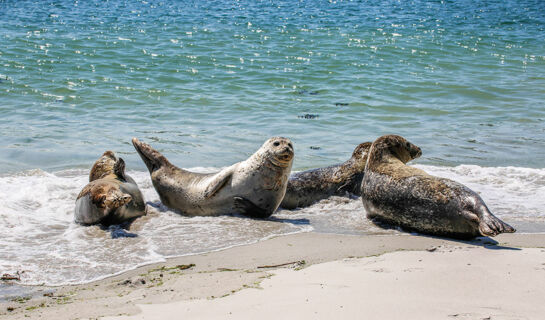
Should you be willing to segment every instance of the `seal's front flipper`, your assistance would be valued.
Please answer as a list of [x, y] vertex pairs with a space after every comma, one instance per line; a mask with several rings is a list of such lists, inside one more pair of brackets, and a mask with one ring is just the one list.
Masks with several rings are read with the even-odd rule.
[[125, 172], [125, 163], [123, 159], [121, 158], [119, 158], [116, 162], [114, 166], [114, 172], [118, 178], [124, 181], [126, 181]]
[[209, 198], [211, 197], [218, 192], [221, 188], [227, 184], [227, 183], [231, 178], [233, 173], [233, 169], [231, 167], [220, 172], [214, 176], [213, 175], [212, 179], [205, 188], [204, 195], [205, 198]]
[[148, 144], [140, 141], [136, 138], [132, 138], [132, 143], [138, 153], [146, 165], [148, 169], [151, 173], [159, 168], [164, 165], [171, 165], [169, 161], [159, 152], [153, 148]]
[[342, 185], [337, 188], [336, 192], [337, 194], [341, 194], [345, 191], [350, 193], [352, 190], [351, 186], [356, 182], [356, 180], [354, 176], [351, 176], [346, 179], [346, 180]]
[[273, 213], [259, 207], [249, 200], [245, 198], [241, 197], [234, 197], [234, 209], [238, 211], [243, 214], [253, 218], [257, 218], [264, 219], [269, 217]]

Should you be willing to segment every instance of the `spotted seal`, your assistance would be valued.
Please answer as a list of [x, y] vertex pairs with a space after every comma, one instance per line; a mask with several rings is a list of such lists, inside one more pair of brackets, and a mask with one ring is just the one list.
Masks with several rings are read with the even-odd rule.
[[448, 179], [432, 176], [422, 170], [406, 165], [407, 162], [420, 156], [422, 150], [399, 135], [387, 135], [379, 138], [372, 144], [368, 157], [361, 189], [362, 201], [369, 218], [428, 234], [467, 239], [479, 236], [494, 236], [501, 233], [513, 233], [515, 229], [494, 216], [489, 210], [480, 196], [466, 186]]
[[163, 204], [186, 215], [197, 216], [212, 216], [233, 213], [238, 213], [257, 218], [266, 218], [273, 214], [278, 207], [285, 193], [294, 153], [292, 144], [289, 139], [281, 137], [274, 137], [267, 140], [260, 149], [247, 159], [230, 166], [216, 173], [206, 174], [196, 173], [181, 169], [170, 163], [164, 156], [149, 145], [133, 137], [132, 143], [146, 165], [151, 175], [152, 182]]
[[125, 174], [125, 161], [121, 158], [117, 158], [112, 151], [106, 151], [94, 164], [89, 175], [89, 182], [78, 195], [75, 207], [75, 222], [86, 225], [99, 223], [106, 224], [120, 223], [146, 214], [144, 199], [135, 181], [129, 176]]
[[322, 168], [313, 169], [292, 174], [289, 179], [285, 196], [281, 203], [280, 207], [287, 209], [293, 209], [299, 207], [307, 207], [318, 201], [329, 197], [333, 195], [340, 195], [351, 194], [360, 195], [361, 183], [367, 158], [368, 151], [372, 143], [366, 142], [358, 145], [353, 152], [351, 158], [343, 163]]

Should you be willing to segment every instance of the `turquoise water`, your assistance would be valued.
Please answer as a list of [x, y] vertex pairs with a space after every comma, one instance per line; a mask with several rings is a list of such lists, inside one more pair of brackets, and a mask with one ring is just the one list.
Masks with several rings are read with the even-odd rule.
[[[356, 234], [399, 234], [394, 230], [382, 230], [367, 220], [360, 198], [334, 197], [297, 211], [281, 210], [264, 222], [235, 216], [185, 218], [161, 205], [144, 165], [129, 142], [135, 136], [162, 151], [175, 165], [209, 173], [247, 158], [270, 136], [282, 135], [293, 139], [295, 150], [294, 171], [346, 161], [357, 144], [391, 132], [402, 135], [422, 148], [423, 156], [414, 163], [430, 173], [460, 181], [480, 193], [494, 214], [516, 227], [519, 232], [545, 232], [545, 65], [545, 1], [336, 1], [0, 1], [0, 274], [23, 270], [22, 284], [55, 284], [87, 282], [170, 257], [211, 251], [290, 233], [311, 231]], [[80, 226], [73, 222], [74, 199], [87, 181], [88, 169], [105, 150], [113, 150], [125, 159], [129, 173], [137, 181], [147, 201], [148, 215], [135, 221], [127, 231], [136, 237], [113, 238], [120, 230]]]
[[[356, 2], [290, 1], [272, 2], [234, 1], [0, 1], [0, 133], [0, 173], [40, 168], [46, 170], [86, 168], [107, 148], [123, 153], [130, 168], [145, 169], [129, 142], [133, 135], [151, 143], [181, 166], [224, 166], [247, 157], [271, 135], [284, 135], [294, 140], [296, 151], [294, 169], [310, 168], [344, 160], [356, 144], [389, 133], [399, 133], [423, 148], [421, 163], [443, 165], [474, 164], [484, 166], [514, 166], [542, 168], [545, 162], [545, 1], [360, 1]], [[298, 118], [306, 114], [319, 115], [314, 119]]]

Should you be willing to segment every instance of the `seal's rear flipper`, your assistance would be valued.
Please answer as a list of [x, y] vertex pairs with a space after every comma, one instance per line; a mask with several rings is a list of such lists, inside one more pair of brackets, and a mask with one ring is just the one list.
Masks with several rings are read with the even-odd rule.
[[479, 225], [479, 232], [484, 236], [495, 236], [501, 233], [512, 233], [516, 232], [516, 229], [504, 222], [495, 217], [491, 218], [487, 218], [482, 220]]
[[516, 232], [516, 229], [501, 220], [495, 216], [487, 210], [486, 210], [488, 214], [482, 216], [479, 225], [479, 232], [484, 236], [493, 236], [497, 235], [501, 233], [512, 233]]
[[132, 143], [138, 153], [146, 165], [150, 173], [158, 169], [164, 165], [170, 165], [169, 161], [159, 152], [151, 147], [150, 145], [140, 141], [136, 138], [132, 138]]
[[249, 200], [245, 198], [241, 197], [234, 197], [234, 209], [238, 211], [243, 214], [253, 218], [257, 218], [264, 219], [269, 217], [273, 213], [259, 207]]

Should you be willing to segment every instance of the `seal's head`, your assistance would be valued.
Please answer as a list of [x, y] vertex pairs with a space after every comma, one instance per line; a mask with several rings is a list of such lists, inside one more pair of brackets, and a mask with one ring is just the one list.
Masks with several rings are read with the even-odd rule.
[[405, 163], [421, 156], [422, 153], [419, 147], [411, 143], [401, 136], [395, 135], [386, 135], [379, 138], [373, 142], [370, 152], [368, 163], [377, 163], [388, 157], [394, 157]]
[[94, 164], [90, 172], [89, 177], [90, 182], [95, 180], [100, 179], [110, 174], [114, 173], [114, 168], [118, 160], [113, 151], [106, 151]]
[[359, 144], [354, 150], [352, 154], [352, 158], [359, 159], [366, 157], [367, 154], [372, 144], [371, 142], [366, 142]]
[[366, 142], [359, 144], [354, 150], [352, 154], [351, 159], [355, 163], [357, 167], [362, 169], [363, 170], [367, 161], [369, 150], [372, 144], [371, 142]]
[[280, 167], [290, 167], [294, 156], [294, 151], [292, 143], [290, 139], [282, 137], [274, 137], [267, 140], [260, 149], [264, 152], [264, 158], [268, 159], [273, 165]]

